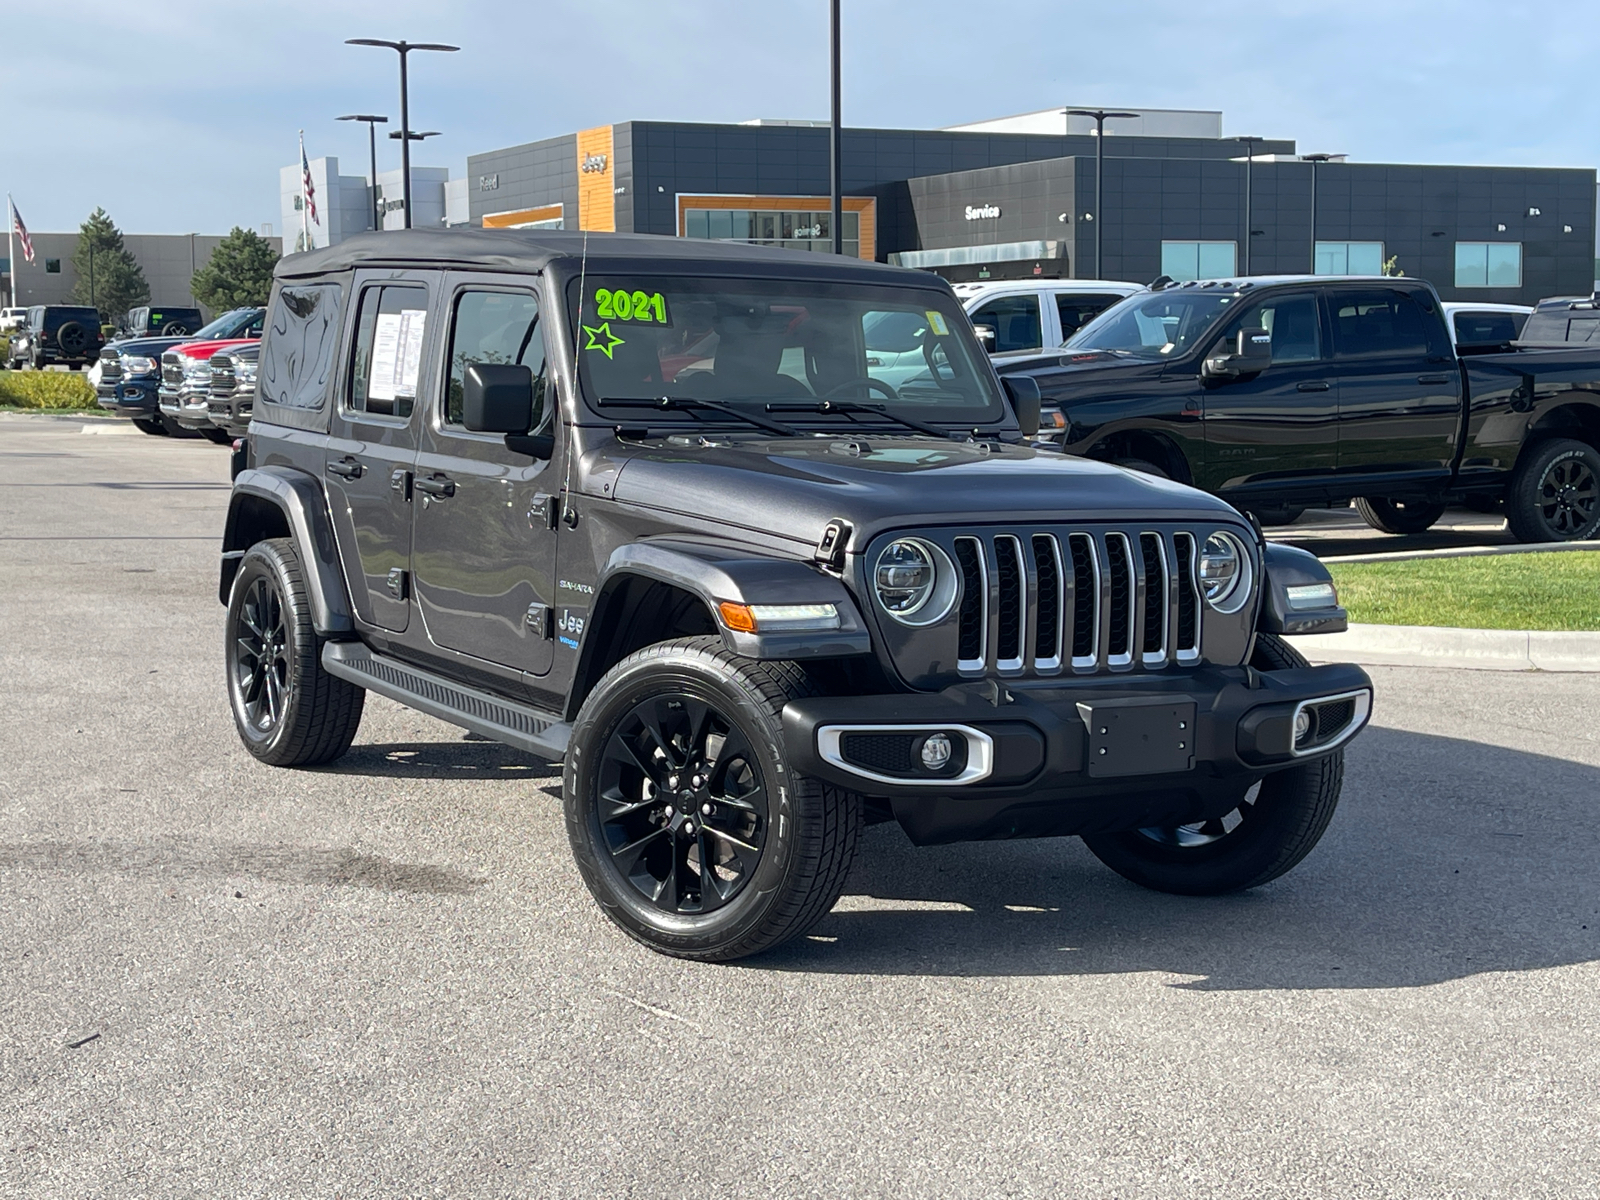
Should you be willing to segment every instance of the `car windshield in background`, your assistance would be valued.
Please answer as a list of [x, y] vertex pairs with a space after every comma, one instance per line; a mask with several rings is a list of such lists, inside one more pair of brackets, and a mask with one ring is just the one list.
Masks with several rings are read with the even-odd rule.
[[1131, 297], [1105, 311], [1066, 342], [1065, 348], [1076, 351], [1105, 351], [1146, 359], [1158, 360], [1180, 355], [1205, 338], [1209, 330], [1240, 302], [1237, 296], [1219, 291], [1198, 292], [1186, 290], [1169, 293], [1143, 294]]
[[[209, 338], [226, 338], [238, 336], [260, 336], [260, 310], [245, 309], [226, 312], [198, 330], [193, 336], [198, 340]], [[245, 331], [251, 325], [257, 326], [253, 330]]]
[[[769, 404], [792, 411], [795, 404], [825, 400], [876, 405], [919, 421], [968, 425], [1001, 420], [1005, 410], [990, 369], [955, 298], [936, 290], [829, 283], [659, 276], [602, 278], [585, 279], [581, 313], [573, 313], [582, 386], [590, 402], [670, 398], [682, 401], [713, 401], [761, 415]], [[580, 280], [569, 286], [568, 304], [576, 309]]]

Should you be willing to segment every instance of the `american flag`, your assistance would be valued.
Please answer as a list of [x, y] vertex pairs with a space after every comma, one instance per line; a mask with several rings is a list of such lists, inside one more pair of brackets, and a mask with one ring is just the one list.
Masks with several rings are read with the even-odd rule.
[[302, 134], [300, 145], [302, 158], [303, 178], [302, 182], [304, 198], [311, 220], [316, 224], [320, 225], [315, 202], [315, 191], [308, 159], [305, 151]]
[[11, 208], [16, 236], [20, 238], [25, 260], [30, 264], [34, 262], [35, 255], [27, 229], [13, 202]]

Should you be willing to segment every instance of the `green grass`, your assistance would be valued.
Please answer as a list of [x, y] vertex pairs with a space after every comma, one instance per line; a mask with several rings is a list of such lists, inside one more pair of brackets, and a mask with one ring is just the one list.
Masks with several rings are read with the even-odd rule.
[[1396, 562], [1327, 564], [1352, 622], [1499, 629], [1577, 631], [1600, 630], [1600, 552], [1576, 551], [1408, 560]]

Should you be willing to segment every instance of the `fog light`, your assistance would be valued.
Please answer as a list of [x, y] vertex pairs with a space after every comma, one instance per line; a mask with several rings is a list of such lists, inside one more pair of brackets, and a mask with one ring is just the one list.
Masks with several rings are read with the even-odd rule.
[[1296, 746], [1300, 745], [1309, 737], [1312, 726], [1312, 717], [1309, 709], [1302, 708], [1295, 713], [1294, 726], [1294, 741]]
[[940, 732], [931, 735], [923, 740], [920, 750], [920, 758], [924, 767], [932, 772], [943, 769], [950, 761], [953, 749], [951, 739], [947, 734]]

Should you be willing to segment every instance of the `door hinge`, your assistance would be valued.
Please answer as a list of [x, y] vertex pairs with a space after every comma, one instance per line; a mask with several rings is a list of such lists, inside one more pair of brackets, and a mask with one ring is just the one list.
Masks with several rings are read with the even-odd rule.
[[853, 531], [850, 523], [836, 518], [827, 524], [814, 551], [814, 560], [825, 569], [841, 573], [845, 565], [848, 542]]
[[525, 616], [525, 623], [535, 637], [544, 640], [550, 639], [553, 635], [551, 606], [543, 603], [536, 602], [530, 605]]
[[391, 568], [388, 573], [386, 583], [387, 589], [396, 600], [403, 601], [407, 599], [409, 592], [409, 572], [401, 568]]
[[405, 468], [396, 468], [391, 472], [390, 487], [404, 502], [410, 502], [412, 498], [412, 472]]
[[557, 497], [543, 493], [534, 494], [528, 513], [529, 528], [551, 530], [556, 529], [558, 509]]

